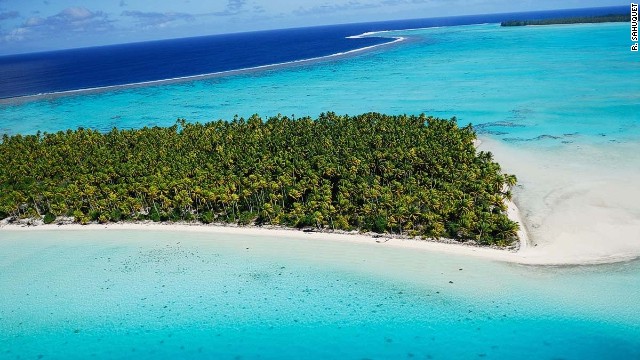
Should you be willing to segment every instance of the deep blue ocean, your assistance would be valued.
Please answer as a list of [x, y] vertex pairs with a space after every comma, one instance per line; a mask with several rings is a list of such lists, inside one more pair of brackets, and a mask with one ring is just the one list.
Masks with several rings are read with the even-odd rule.
[[16, 97], [161, 80], [215, 73], [327, 56], [392, 41], [388, 38], [381, 37], [347, 38], [365, 32], [488, 23], [517, 19], [539, 19], [569, 16], [598, 15], [629, 12], [626, 6], [597, 8], [449, 17], [338, 25], [207, 36], [47, 52], [0, 56], [0, 99]]

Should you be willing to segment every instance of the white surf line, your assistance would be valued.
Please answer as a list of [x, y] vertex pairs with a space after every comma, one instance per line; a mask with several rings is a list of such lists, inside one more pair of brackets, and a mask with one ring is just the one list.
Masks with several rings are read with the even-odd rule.
[[[144, 81], [140, 82], [117, 85], [69, 90], [48, 93], [44, 93], [0, 99], [0, 104], [5, 104], [12, 105], [16, 102], [27, 101], [49, 96], [61, 96], [87, 92], [87, 93], [148, 86], [149, 85], [155, 85], [175, 83], [191, 80], [198, 80], [230, 75], [239, 74], [261, 70], [267, 70], [284, 67], [291, 65], [296, 65], [342, 57], [380, 47], [392, 45], [406, 40], [406, 37], [389, 37], [379, 36], [382, 38], [394, 39], [395, 40], [379, 44], [373, 45], [328, 55], [277, 63], [237, 69], [194, 75], [157, 80]], [[350, 39], [360, 38], [359, 35], [346, 37]]]
[[[375, 35], [392, 32], [418, 31], [423, 30], [438, 29], [443, 28], [464, 27], [494, 25], [499, 25], [501, 23], [489, 22], [487, 23], [468, 24], [454, 25], [448, 25], [434, 26], [414, 28], [385, 30], [366, 32], [362, 34], [346, 37], [349, 38], [353, 38], [376, 37]], [[398, 38], [396, 37], [386, 37], [388, 38]], [[384, 37], [386, 36], [376, 36], [379, 37]]]
[[400, 36], [375, 36], [385, 33], [403, 31], [412, 31], [432, 29], [452, 27], [461, 27], [483, 25], [495, 25], [500, 23], [483, 23], [479, 24], [448, 25], [404, 29], [384, 30], [368, 32], [357, 35], [347, 36], [346, 39], [353, 39], [369, 37], [382, 37], [395, 40], [388, 42], [323, 56], [265, 65], [194, 75], [166, 79], [145, 81], [125, 84], [69, 90], [5, 98], [0, 99], [0, 104], [14, 105], [14, 102], [26, 101], [48, 96], [60, 96], [77, 93], [85, 92], [104, 91], [132, 87], [136, 87], [156, 84], [180, 82], [187, 80], [194, 80], [210, 78], [227, 75], [239, 74], [259, 70], [267, 70], [273, 68], [323, 60], [347, 55], [380, 47], [391, 45], [400, 42], [404, 41], [408, 38]]
[[20, 96], [0, 99], [0, 104], [14, 105], [14, 102], [27, 101], [48, 96], [62, 96], [76, 93], [104, 91], [119, 89], [123, 89], [164, 83], [168, 84], [190, 80], [206, 79], [221, 76], [238, 74], [260, 70], [268, 70], [274, 68], [290, 65], [295, 65], [343, 56], [376, 48], [390, 45], [407, 40], [407, 38], [402, 36], [378, 36], [385, 33], [403, 31], [413, 31], [452, 27], [459, 27], [483, 25], [495, 25], [500, 23], [483, 23], [479, 24], [449, 25], [416, 28], [384, 30], [367, 32], [357, 35], [347, 36], [346, 39], [356, 39], [370, 37], [379, 37], [383, 38], [394, 39], [393, 41], [378, 44], [323, 56], [265, 65], [194, 75], [166, 79], [145, 81], [140, 82], [100, 87], [86, 88], [46, 93], [40, 93], [33, 95]]

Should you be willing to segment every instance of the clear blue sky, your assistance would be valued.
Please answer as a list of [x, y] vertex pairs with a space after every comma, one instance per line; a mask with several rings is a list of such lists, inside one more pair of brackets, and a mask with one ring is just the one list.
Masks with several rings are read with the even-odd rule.
[[297, 0], [293, 1], [269, 0], [65, 0], [0, 0], [0, 54], [5, 54], [36, 51], [192, 36], [268, 29], [311, 26], [315, 25], [474, 14], [622, 5], [620, 0], [390, 0]]

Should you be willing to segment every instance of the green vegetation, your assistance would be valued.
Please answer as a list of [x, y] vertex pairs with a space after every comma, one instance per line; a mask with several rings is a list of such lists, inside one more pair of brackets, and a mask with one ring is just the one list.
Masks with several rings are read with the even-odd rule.
[[472, 239], [482, 244], [508, 245], [516, 239], [517, 224], [506, 217], [505, 199], [511, 196], [509, 186], [515, 185], [515, 176], [503, 174], [490, 153], [476, 151], [474, 144], [475, 134], [470, 125], [460, 129], [455, 121], [422, 116], [393, 116], [371, 113], [350, 117], [327, 113], [315, 120], [308, 118], [295, 119], [279, 116], [264, 121], [256, 115], [247, 120], [237, 118], [230, 122], [218, 121], [205, 124], [191, 124], [179, 119], [175, 126], [124, 130], [114, 129], [107, 133], [84, 129], [48, 134], [3, 136], [0, 148], [0, 218], [44, 218], [50, 223], [58, 216], [73, 216], [78, 223], [132, 220], [223, 222], [245, 224], [275, 224], [297, 227], [371, 231], [437, 238]]
[[610, 15], [579, 17], [557, 18], [553, 19], [533, 20], [515, 20], [505, 21], [501, 23], [501, 26], [516, 26], [539, 25], [567, 24], [586, 23], [622, 22], [630, 22], [630, 14], [610, 14]]

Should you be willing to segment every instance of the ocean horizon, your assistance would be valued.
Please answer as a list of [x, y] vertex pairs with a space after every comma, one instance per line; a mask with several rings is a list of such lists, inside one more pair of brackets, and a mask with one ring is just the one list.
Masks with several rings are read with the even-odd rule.
[[314, 27], [259, 31], [121, 44], [33, 53], [0, 55], [0, 72], [5, 80], [0, 84], [0, 103], [12, 103], [11, 98], [36, 96], [70, 92], [93, 90], [131, 85], [144, 85], [157, 82], [185, 80], [236, 71], [256, 69], [336, 56], [390, 43], [394, 40], [383, 35], [372, 36], [386, 31], [493, 23], [515, 19], [541, 19], [571, 16], [592, 16], [626, 12], [626, 6], [608, 7], [458, 16], [318, 26]]

